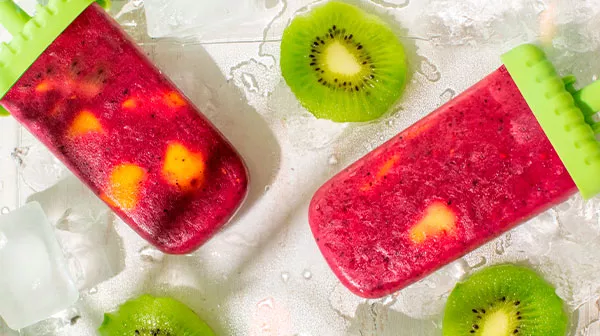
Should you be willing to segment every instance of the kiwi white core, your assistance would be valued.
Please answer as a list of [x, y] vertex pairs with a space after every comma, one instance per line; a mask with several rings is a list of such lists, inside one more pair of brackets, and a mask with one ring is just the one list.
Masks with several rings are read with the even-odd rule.
[[352, 76], [357, 74], [362, 70], [361, 66], [356, 58], [353, 53], [348, 50], [346, 46], [342, 45], [339, 41], [334, 41], [326, 48], [325, 58], [327, 66], [332, 73], [348, 76]]
[[514, 328], [512, 327], [511, 318], [504, 310], [498, 310], [486, 316], [485, 321], [481, 327], [481, 336], [506, 336], [511, 334]]

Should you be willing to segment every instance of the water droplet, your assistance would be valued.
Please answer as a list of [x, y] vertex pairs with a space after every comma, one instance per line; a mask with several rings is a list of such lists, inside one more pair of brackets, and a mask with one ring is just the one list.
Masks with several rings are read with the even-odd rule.
[[258, 302], [257, 305], [258, 308], [268, 308], [272, 309], [274, 305], [274, 301], [273, 298], [267, 298]]
[[481, 256], [480, 255], [479, 260], [473, 265], [469, 267], [472, 268], [478, 268], [484, 266], [486, 264], [487, 260], [485, 257]]
[[394, 125], [394, 121], [393, 119], [389, 119], [387, 122], [388, 126], [390, 126], [390, 127]]
[[264, 189], [266, 193], [267, 192], [270, 190], [270, 185], [266, 185]]
[[24, 161], [25, 157], [29, 154], [30, 147], [15, 147], [11, 154], [11, 157], [16, 164], [17, 164], [18, 168], [22, 168], [25, 166]]
[[425, 77], [425, 78], [431, 82], [436, 82], [440, 80], [441, 76], [441, 75], [436, 66], [432, 63], [426, 57], [420, 56], [421, 61], [420, 62], [419, 69], [416, 71], [421, 74]]
[[88, 290], [88, 294], [93, 295], [97, 293], [98, 293], [98, 289], [95, 287], [93, 287]]
[[303, 277], [307, 280], [311, 279], [312, 278], [312, 274], [311, 271], [307, 270], [305, 270], [302, 275], [303, 275]]
[[505, 234], [504, 239], [504, 247], [507, 248], [511, 246], [512, 242], [512, 236], [510, 232], [509, 232]]
[[394, 115], [393, 113], [394, 118], [398, 119], [405, 109], [401, 106], [394, 112]]
[[453, 89], [449, 88], [448, 87], [440, 96], [440, 100], [441, 104], [444, 104], [448, 102], [454, 98], [456, 93]]
[[287, 283], [290, 277], [290, 273], [288, 272], [282, 272], [281, 274], [281, 278], [284, 283]]
[[328, 164], [331, 165], [337, 165], [339, 161], [336, 155], [334, 154], [330, 156], [328, 160]]
[[495, 250], [496, 254], [500, 255], [504, 254], [505, 250], [504, 244], [503, 240], [500, 240], [496, 242], [495, 246]]
[[242, 82], [245, 87], [251, 92], [259, 92], [258, 83], [254, 75], [245, 72], [243, 73], [242, 74]]
[[4, 215], [9, 213], [10, 211], [9, 207], [2, 207], [0, 210], [0, 214], [3, 214]]
[[379, 138], [381, 141], [385, 140], [385, 138], [382, 134]]
[[140, 258], [142, 261], [150, 263], [159, 263], [163, 260], [164, 254], [160, 251], [151, 246], [146, 246], [139, 250]]

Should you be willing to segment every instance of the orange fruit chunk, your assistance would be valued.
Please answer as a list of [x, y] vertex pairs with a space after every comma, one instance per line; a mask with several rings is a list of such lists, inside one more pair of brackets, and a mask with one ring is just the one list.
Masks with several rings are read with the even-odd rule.
[[69, 128], [68, 133], [70, 137], [75, 137], [83, 135], [90, 133], [103, 133], [103, 128], [99, 120], [94, 114], [87, 110], [83, 110], [76, 116]]
[[410, 230], [410, 237], [413, 242], [419, 245], [429, 239], [439, 237], [446, 234], [453, 234], [455, 230], [457, 218], [453, 210], [448, 207], [444, 202], [435, 202], [426, 208], [424, 215]]
[[102, 197], [108, 203], [125, 211], [133, 210], [139, 201], [139, 194], [142, 183], [146, 178], [146, 171], [138, 165], [128, 163], [124, 163], [113, 168], [109, 178], [109, 185], [107, 194]]
[[366, 191], [371, 189], [375, 184], [380, 182], [390, 171], [396, 164], [400, 158], [399, 155], [395, 154], [385, 162], [378, 171], [373, 181], [367, 183], [361, 187], [361, 191]]
[[167, 92], [164, 96], [164, 100], [167, 105], [171, 108], [177, 108], [186, 106], [187, 104], [184, 98], [179, 93], [175, 91], [170, 91], [172, 92]]
[[432, 125], [428, 122], [422, 120], [419, 124], [408, 129], [403, 135], [403, 139], [406, 140], [411, 140], [417, 137], [417, 136], [431, 128]]
[[125, 109], [133, 109], [137, 107], [137, 102], [135, 98], [129, 98], [122, 103], [122, 107]]
[[168, 145], [165, 157], [163, 168], [163, 174], [165, 178], [170, 184], [175, 185], [185, 190], [187, 190], [200, 187], [204, 181], [204, 176], [206, 167], [203, 155], [197, 152], [193, 152], [189, 150], [181, 143], [172, 143]]
[[48, 80], [45, 80], [41, 82], [35, 87], [35, 91], [39, 93], [42, 93], [50, 91], [52, 89], [52, 85], [51, 84]]

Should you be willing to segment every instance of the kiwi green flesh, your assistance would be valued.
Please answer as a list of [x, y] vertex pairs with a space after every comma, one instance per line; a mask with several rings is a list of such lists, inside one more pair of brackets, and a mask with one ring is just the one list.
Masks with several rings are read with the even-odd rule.
[[281, 47], [281, 70], [286, 82], [303, 106], [318, 118], [324, 118], [339, 122], [366, 121], [375, 119], [387, 112], [400, 97], [405, 85], [406, 77], [406, 59], [403, 47], [394, 32], [377, 16], [366, 13], [352, 5], [333, 1], [314, 9], [306, 15], [296, 17], [284, 32]]
[[457, 284], [448, 299], [444, 314], [443, 325], [443, 336], [469, 335], [484, 336], [565, 336], [567, 328], [568, 320], [563, 308], [563, 302], [555, 293], [554, 288], [533, 271], [523, 267], [511, 265], [501, 265], [487, 268], [473, 275], [464, 282]]
[[203, 321], [189, 308], [182, 303], [171, 298], [163, 297], [158, 298], [148, 295], [144, 295], [136, 299], [131, 300], [121, 305], [117, 311], [113, 313], [105, 314], [103, 323], [99, 329], [99, 334], [103, 336], [215, 336], [210, 327]]

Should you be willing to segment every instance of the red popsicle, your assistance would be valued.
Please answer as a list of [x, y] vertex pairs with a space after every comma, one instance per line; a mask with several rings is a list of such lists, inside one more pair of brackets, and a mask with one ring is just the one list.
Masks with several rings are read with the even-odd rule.
[[[574, 181], [506, 67], [502, 67], [448, 103], [407, 129], [330, 180], [315, 195], [309, 209], [310, 224], [318, 245], [330, 266], [342, 282], [357, 295], [369, 298], [381, 297], [405, 287], [469, 252], [535, 215], [565, 200], [578, 190]], [[570, 109], [575, 108], [569, 94]]]
[[228, 142], [176, 87], [156, 68], [100, 6], [94, 3], [85, 9], [46, 49], [9, 90], [0, 102], [11, 114], [42, 142], [75, 174], [107, 203], [126, 222], [144, 238], [164, 252], [178, 254], [191, 252], [205, 242], [230, 219], [246, 195], [248, 179], [246, 169], [240, 157]]

